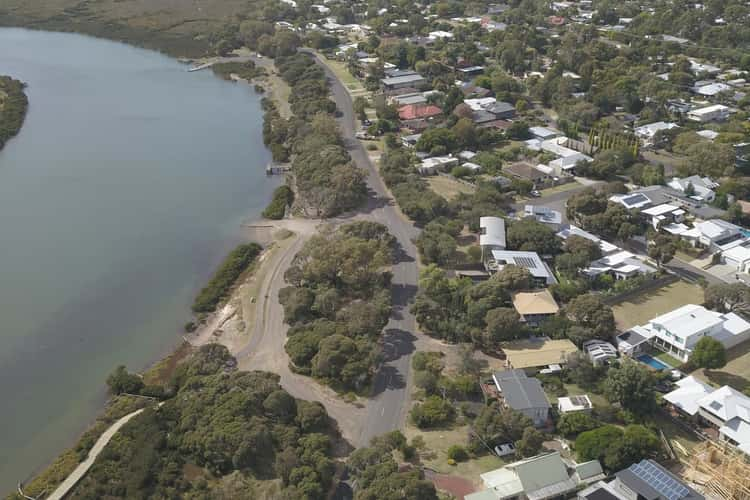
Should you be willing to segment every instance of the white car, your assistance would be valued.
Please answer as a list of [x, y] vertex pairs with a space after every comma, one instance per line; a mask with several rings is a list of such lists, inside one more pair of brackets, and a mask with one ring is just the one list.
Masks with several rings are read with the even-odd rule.
[[515, 454], [516, 450], [513, 443], [504, 443], [496, 446], [494, 450], [498, 457], [501, 457], [509, 455]]

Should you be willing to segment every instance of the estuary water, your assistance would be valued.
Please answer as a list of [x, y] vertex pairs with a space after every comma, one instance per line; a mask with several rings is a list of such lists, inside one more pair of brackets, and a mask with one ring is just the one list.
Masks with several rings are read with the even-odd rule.
[[8, 492], [73, 443], [93, 419], [104, 401], [106, 375], [119, 363], [138, 371], [170, 351], [180, 340], [182, 326], [189, 318], [190, 301], [228, 250], [243, 239], [241, 221], [256, 218], [278, 181], [265, 177], [264, 168], [271, 156], [262, 144], [260, 99], [249, 86], [222, 81], [209, 71], [187, 73], [186, 66], [164, 55], [114, 42], [78, 35], [0, 28], [0, 72], [26, 82], [30, 106], [22, 132], [0, 151], [0, 442], [0, 494]]

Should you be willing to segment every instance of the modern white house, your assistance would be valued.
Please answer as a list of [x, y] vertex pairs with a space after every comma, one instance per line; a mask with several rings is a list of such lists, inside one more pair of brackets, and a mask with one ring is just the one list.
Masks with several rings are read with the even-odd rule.
[[696, 175], [683, 178], [673, 178], [668, 184], [668, 186], [685, 194], [691, 190], [691, 185], [693, 193], [689, 195], [691, 198], [708, 203], [712, 202], [715, 198], [715, 194], [714, 189], [720, 185], [708, 177], [703, 177]]
[[692, 110], [688, 112], [687, 117], [689, 120], [703, 123], [714, 121], [722, 121], [728, 119], [732, 109], [727, 106], [718, 104], [708, 106]]
[[687, 240], [693, 245], [704, 247], [713, 252], [727, 250], [732, 247], [742, 244], [747, 238], [744, 233], [743, 228], [721, 219], [712, 219], [695, 224], [694, 227], [679, 233], [680, 238]]
[[634, 327], [617, 337], [618, 349], [628, 355], [637, 354], [639, 346], [647, 342], [652, 346], [673, 356], [684, 362], [688, 361], [694, 347], [701, 338], [709, 336], [719, 341], [728, 349], [750, 338], [750, 323], [734, 313], [721, 313], [709, 310], [700, 305], [688, 304], [651, 320], [646, 324]]
[[582, 270], [583, 274], [593, 279], [602, 274], [608, 274], [619, 280], [630, 278], [641, 274], [645, 275], [655, 273], [656, 269], [634, 254], [625, 250], [575, 226], [571, 225], [556, 234], [564, 241], [571, 236], [577, 236], [585, 238], [599, 245], [603, 257], [591, 263], [588, 268]]
[[682, 413], [701, 422], [706, 423], [718, 429], [720, 438], [734, 446], [750, 456], [750, 398], [728, 386], [715, 389], [692, 376], [688, 376], [677, 382], [677, 388], [664, 396], [665, 400]]
[[731, 266], [741, 273], [750, 273], [750, 247], [745, 244], [738, 245], [723, 251], [721, 255], [721, 259], [724, 264]]
[[482, 261], [484, 262], [486, 258], [492, 258], [492, 250], [505, 250], [506, 246], [506, 232], [504, 219], [500, 217], [488, 216], [480, 217], [479, 226], [480, 224], [480, 233], [479, 240], [482, 253]]
[[641, 211], [641, 216], [645, 218], [654, 229], [659, 229], [664, 226], [683, 222], [686, 211], [680, 207], [670, 204], [662, 204], [648, 208]]

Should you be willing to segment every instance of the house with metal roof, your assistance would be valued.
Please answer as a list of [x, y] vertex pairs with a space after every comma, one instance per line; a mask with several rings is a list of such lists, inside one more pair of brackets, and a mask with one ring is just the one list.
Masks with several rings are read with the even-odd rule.
[[[531, 500], [543, 500], [563, 496], [574, 491], [579, 484], [575, 469], [568, 467], [558, 452], [548, 453], [512, 463], [501, 468], [479, 475], [486, 490], [465, 496], [465, 500], [501, 500], [508, 499]], [[583, 468], [582, 472], [587, 472], [589, 468]]]
[[480, 218], [479, 224], [480, 226], [480, 234], [479, 241], [482, 252], [482, 259], [484, 263], [485, 258], [492, 258], [492, 250], [505, 250], [506, 246], [506, 237], [505, 220], [500, 217], [485, 216]]
[[611, 343], [598, 339], [593, 339], [584, 342], [582, 345], [582, 350], [584, 351], [595, 366], [600, 366], [609, 362], [610, 359], [617, 359], [617, 350]]
[[523, 217], [531, 217], [541, 223], [548, 225], [548, 226], [557, 231], [562, 223], [562, 214], [558, 211], [545, 206], [525, 205], [524, 210]]
[[750, 398], [726, 385], [697, 400], [698, 414], [702, 420], [710, 423], [718, 429], [721, 440], [729, 443], [750, 456]]
[[[644, 325], [636, 326], [617, 337], [619, 348], [632, 345], [631, 337], [639, 340], [638, 345], [643, 344], [643, 339], [647, 340], [649, 344], [685, 362], [689, 359], [694, 347], [701, 338], [709, 336], [720, 342], [727, 348], [732, 347], [750, 339], [750, 323], [734, 313], [721, 313], [709, 310], [700, 305], [688, 304], [669, 312], [654, 318]], [[629, 331], [633, 333], [628, 336]]]
[[[714, 190], [720, 185], [708, 177], [702, 177], [698, 175], [694, 175], [682, 178], [674, 177], [668, 184], [668, 186], [681, 192], [697, 200], [710, 203], [715, 199], [715, 194]], [[692, 194], [686, 194], [686, 191], [690, 192], [692, 187]]]
[[381, 82], [384, 90], [389, 91], [404, 88], [417, 88], [426, 84], [425, 78], [418, 74], [407, 74], [409, 75], [397, 76], [393, 76], [382, 79]]
[[514, 369], [493, 373], [493, 380], [498, 391], [503, 405], [529, 417], [537, 427], [544, 427], [548, 422], [550, 406], [540, 381], [535, 378], [529, 378], [522, 369]]
[[527, 269], [538, 284], [545, 286], [558, 283], [552, 272], [545, 262], [534, 252], [500, 250], [491, 250], [491, 258], [485, 260], [485, 266], [488, 272], [493, 273], [500, 271], [507, 265], [513, 265]]
[[704, 500], [704, 496], [685, 484], [682, 480], [653, 460], [645, 459], [640, 462], [616, 473], [614, 479], [608, 483], [601, 481], [578, 493], [578, 500]]

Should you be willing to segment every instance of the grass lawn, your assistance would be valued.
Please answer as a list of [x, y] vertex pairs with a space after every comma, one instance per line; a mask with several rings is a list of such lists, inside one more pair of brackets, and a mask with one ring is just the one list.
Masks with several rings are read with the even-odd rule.
[[[582, 395], [587, 395], [595, 408], [605, 408], [611, 406], [604, 396], [599, 394], [595, 394], [580, 387], [575, 384], [564, 383], [564, 386], [567, 392], [566, 397]], [[548, 399], [552, 405], [557, 405], [558, 397], [545, 389], [546, 394]]]
[[448, 464], [447, 449], [453, 445], [467, 446], [468, 436], [468, 425], [458, 425], [450, 429], [432, 430], [421, 430], [409, 424], [405, 430], [405, 435], [409, 440], [418, 435], [424, 439], [426, 446], [420, 453], [421, 462], [426, 466], [440, 473], [455, 475], [467, 479], [479, 487], [480, 481], [479, 474], [504, 466], [506, 462], [494, 455], [485, 455], [459, 463], [453, 466]]
[[572, 181], [574, 182], [569, 182], [552, 187], [544, 189], [540, 191], [542, 196], [574, 190], [581, 187], [581, 184], [576, 181]]
[[657, 351], [659, 353], [654, 355], [655, 358], [662, 361], [671, 366], [675, 368], [681, 366], [683, 362], [665, 352], [661, 352]]
[[326, 64], [342, 82], [347, 89], [351, 92], [356, 91], [363, 91], [365, 90], [361, 83], [349, 72], [346, 64], [337, 60], [324, 58], [326, 57], [321, 55], [321, 58]]
[[622, 331], [639, 324], [643, 324], [655, 317], [687, 304], [702, 304], [704, 300], [704, 292], [700, 286], [679, 281], [668, 286], [646, 292], [612, 307], [614, 314], [617, 328]]
[[437, 194], [450, 201], [461, 193], [471, 194], [475, 191], [474, 187], [445, 176], [438, 175], [428, 177], [428, 183], [431, 189]]
[[727, 357], [728, 361], [726, 366], [717, 370], [708, 370], [700, 369], [692, 374], [705, 381], [717, 386], [728, 385], [733, 388], [740, 391], [750, 390], [750, 342], [745, 342], [727, 351]]

